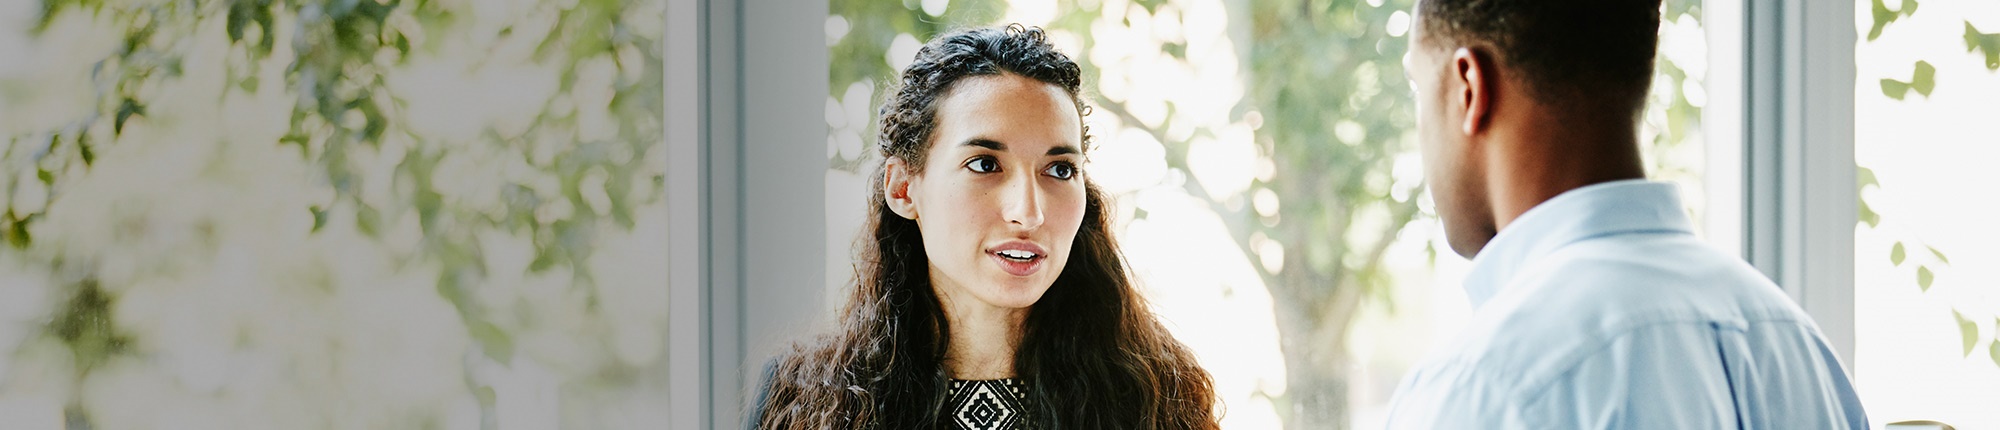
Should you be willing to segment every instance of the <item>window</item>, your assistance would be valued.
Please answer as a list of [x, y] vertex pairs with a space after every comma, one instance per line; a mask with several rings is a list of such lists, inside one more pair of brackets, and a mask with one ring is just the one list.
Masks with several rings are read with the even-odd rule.
[[[923, 41], [944, 30], [963, 26], [1019, 23], [1047, 28], [1055, 45], [1082, 63], [1094, 113], [1086, 118], [1096, 139], [1087, 169], [1116, 199], [1121, 243], [1156, 309], [1214, 376], [1226, 409], [1225, 428], [1378, 428], [1390, 396], [1406, 370], [1431, 346], [1449, 340], [1469, 310], [1459, 282], [1468, 263], [1448, 250], [1423, 185], [1421, 162], [1413, 142], [1413, 112], [1401, 62], [1412, 20], [1408, 0], [1252, 0], [906, 1], [832, 0], [825, 26], [831, 65], [826, 110], [827, 296], [835, 308], [851, 271], [849, 246], [866, 211], [864, 195], [883, 83], [909, 62]], [[1641, 137], [1652, 177], [1678, 183], [1698, 221], [1705, 216], [1704, 149], [1701, 125], [1707, 52], [1698, 1], [1667, 1], [1657, 74]]]
[[1991, 197], [1988, 161], [2000, 158], [1991, 122], [2000, 112], [1994, 102], [2000, 95], [2000, 4], [1982, 1], [1906, 1], [1856, 0], [1856, 26], [1863, 39], [1856, 47], [1855, 159], [1860, 168], [1861, 225], [1855, 229], [1855, 381], [1875, 425], [1902, 420], [1932, 419], [1963, 428], [2000, 428], [2000, 339], [2000, 256], [1991, 243], [2000, 233], [1988, 214], [2000, 209]]
[[111, 428], [292, 429], [331, 428], [645, 428], [666, 419], [666, 300], [661, 135], [663, 2], [347, 2], [287, 1], [117, 3], [54, 0], [0, 3], [0, 232], [0, 403], [0, 427], [11, 429]]

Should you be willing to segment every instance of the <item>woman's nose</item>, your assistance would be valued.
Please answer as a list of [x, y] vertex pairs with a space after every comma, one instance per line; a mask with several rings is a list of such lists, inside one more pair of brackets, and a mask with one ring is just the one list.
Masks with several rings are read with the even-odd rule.
[[1004, 214], [1009, 224], [1020, 230], [1033, 230], [1039, 228], [1043, 221], [1043, 214], [1040, 208], [1040, 189], [1032, 175], [1010, 181], [1009, 191], [1005, 192]]

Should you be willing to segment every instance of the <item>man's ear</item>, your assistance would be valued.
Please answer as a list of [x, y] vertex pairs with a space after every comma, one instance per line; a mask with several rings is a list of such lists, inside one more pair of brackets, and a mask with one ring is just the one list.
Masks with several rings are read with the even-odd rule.
[[1492, 105], [1494, 70], [1489, 58], [1483, 52], [1467, 47], [1460, 47], [1454, 50], [1450, 62], [1453, 74], [1450, 78], [1458, 80], [1460, 90], [1458, 96], [1460, 104], [1457, 108], [1463, 109], [1464, 117], [1461, 130], [1469, 137], [1481, 131], [1484, 127]]
[[907, 219], [914, 220], [918, 219], [918, 212], [910, 192], [910, 186], [913, 176], [910, 172], [908, 163], [899, 157], [889, 157], [885, 162], [883, 191], [886, 203], [892, 212]]

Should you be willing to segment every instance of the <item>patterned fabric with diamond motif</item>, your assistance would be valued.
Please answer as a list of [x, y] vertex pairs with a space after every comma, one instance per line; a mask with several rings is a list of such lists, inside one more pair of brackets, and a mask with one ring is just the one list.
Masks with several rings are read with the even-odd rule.
[[950, 398], [946, 406], [953, 429], [974, 430], [1017, 430], [1029, 428], [1025, 416], [1025, 384], [1017, 379], [983, 380], [970, 381], [953, 379], [950, 385]]

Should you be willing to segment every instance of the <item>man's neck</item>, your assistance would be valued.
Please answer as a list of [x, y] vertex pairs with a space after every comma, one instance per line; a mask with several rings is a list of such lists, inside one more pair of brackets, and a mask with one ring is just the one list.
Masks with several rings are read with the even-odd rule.
[[1595, 184], [1620, 180], [1645, 178], [1645, 171], [1631, 122], [1562, 120], [1549, 116], [1534, 118], [1523, 126], [1495, 130], [1497, 138], [1488, 147], [1488, 196], [1491, 200], [1496, 229], [1502, 229], [1532, 208], [1567, 191]]
[[938, 291], [949, 325], [950, 341], [944, 362], [948, 374], [955, 379], [974, 380], [1000, 379], [1015, 377], [1014, 360], [1023, 331], [1027, 309], [996, 308], [973, 297], [956, 297], [951, 291], [963, 292], [963, 289], [950, 288], [940, 285]]

